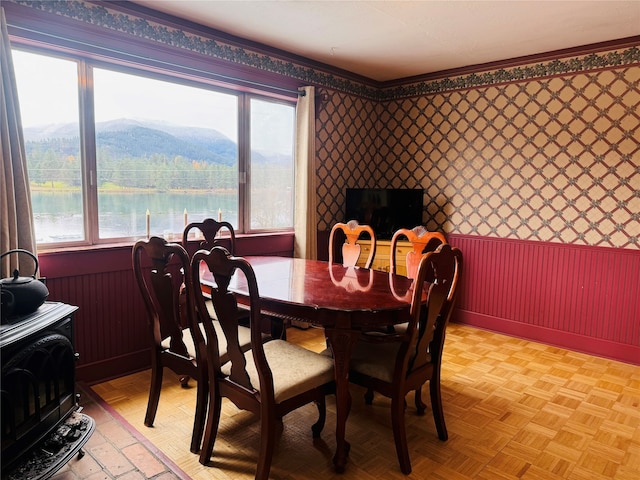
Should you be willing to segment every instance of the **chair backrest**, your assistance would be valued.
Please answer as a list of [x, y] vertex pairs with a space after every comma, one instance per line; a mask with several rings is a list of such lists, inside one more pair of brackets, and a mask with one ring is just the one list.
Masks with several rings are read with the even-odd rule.
[[355, 220], [351, 220], [346, 223], [336, 223], [332, 228], [329, 238], [329, 263], [333, 262], [335, 236], [338, 232], [342, 232], [346, 238], [341, 250], [342, 254], [342, 261], [344, 266], [355, 266], [361, 254], [361, 248], [357, 241], [364, 233], [369, 235], [371, 243], [371, 247], [364, 266], [366, 268], [371, 268], [372, 263], [375, 255], [376, 245], [376, 238], [373, 229], [367, 225], [361, 225]]
[[[182, 244], [185, 249], [187, 248], [189, 234], [192, 230], [196, 229], [202, 232], [204, 239], [198, 244], [198, 249], [202, 249], [209, 250], [215, 246], [221, 245], [227, 247], [232, 254], [235, 253], [235, 246], [236, 240], [234, 228], [229, 222], [223, 221], [217, 221], [211, 218], [207, 218], [201, 222], [193, 222], [187, 225], [183, 231]], [[219, 237], [218, 234], [222, 230], [227, 230], [230, 236]]]
[[[423, 254], [419, 264], [414, 284], [411, 309], [411, 318], [408, 325], [403, 346], [403, 359], [408, 373], [429, 363], [439, 364], [441, 358], [446, 326], [451, 316], [457, 293], [457, 289], [462, 268], [462, 254], [458, 248], [453, 248], [448, 244], [442, 244], [434, 251]], [[428, 291], [427, 303], [422, 304], [422, 294], [425, 287]]]
[[266, 396], [273, 391], [273, 381], [264, 352], [261, 325], [260, 300], [254, 271], [250, 264], [242, 257], [234, 257], [225, 247], [217, 246], [208, 251], [204, 250], [197, 251], [192, 258], [189, 278], [199, 319], [205, 325], [208, 361], [214, 375], [220, 375], [220, 367], [217, 334], [206, 306], [207, 299], [200, 284], [200, 270], [203, 266], [211, 272], [215, 284], [211, 289], [211, 298], [217, 319], [226, 338], [228, 356], [232, 366], [229, 380], [251, 394], [256, 394], [256, 388], [252, 385], [246, 369], [245, 351], [238, 340], [238, 306], [235, 294], [228, 289], [233, 275], [240, 271], [246, 280], [250, 299], [250, 312], [251, 346], [260, 381], [259, 389]]
[[134, 274], [148, 314], [149, 327], [155, 348], [159, 348], [163, 339], [170, 338], [170, 351], [177, 355], [188, 357], [187, 349], [183, 341], [182, 328], [190, 328], [192, 336], [196, 345], [200, 345], [204, 342], [204, 338], [199, 328], [193, 328], [194, 317], [190, 301], [184, 291], [185, 285], [184, 281], [186, 272], [189, 266], [188, 254], [180, 244], [174, 243], [169, 243], [161, 237], [154, 236], [147, 240], [140, 240], [136, 242], [132, 250], [132, 258]]
[[412, 229], [403, 228], [396, 231], [392, 237], [390, 247], [390, 273], [396, 273], [397, 269], [397, 244], [404, 236], [412, 245], [412, 250], [406, 254], [406, 269], [408, 278], [415, 278], [420, 261], [423, 253], [435, 250], [441, 244], [447, 243], [445, 236], [440, 232], [433, 232], [429, 231], [423, 226], [417, 226]]

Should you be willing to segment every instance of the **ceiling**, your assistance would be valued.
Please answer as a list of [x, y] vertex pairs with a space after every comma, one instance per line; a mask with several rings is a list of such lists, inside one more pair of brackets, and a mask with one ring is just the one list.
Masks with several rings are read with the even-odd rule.
[[471, 65], [479, 64], [640, 35], [640, 1], [579, 1], [493, 1], [385, 0], [369, 1], [263, 0], [259, 1], [181, 0], [136, 0], [135, 3], [228, 33], [318, 61], [379, 81], [386, 81]]

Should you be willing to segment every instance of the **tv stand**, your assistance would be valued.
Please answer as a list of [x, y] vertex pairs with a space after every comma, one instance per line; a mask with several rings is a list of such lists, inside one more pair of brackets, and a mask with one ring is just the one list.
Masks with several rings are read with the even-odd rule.
[[[376, 245], [376, 252], [371, 269], [390, 272], [390, 250], [391, 240], [377, 240]], [[410, 242], [406, 241], [397, 241], [397, 247], [396, 258], [397, 262], [396, 269], [396, 273], [402, 275], [406, 275], [406, 256], [413, 248]], [[362, 250], [357, 265], [363, 267], [366, 259], [371, 248], [371, 244], [370, 240], [359, 240], [357, 244], [360, 244]]]

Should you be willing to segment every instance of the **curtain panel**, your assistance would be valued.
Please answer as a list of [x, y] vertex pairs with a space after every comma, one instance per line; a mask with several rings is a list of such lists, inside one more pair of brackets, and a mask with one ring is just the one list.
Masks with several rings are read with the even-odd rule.
[[317, 259], [317, 216], [315, 150], [315, 89], [311, 86], [299, 88], [296, 112], [295, 183], [296, 187], [294, 221], [294, 257], [312, 259]]
[[[0, 172], [0, 194], [1, 198], [0, 213], [0, 253], [19, 248], [27, 250], [36, 254], [36, 244], [33, 223], [32, 208], [21, 119], [14, 71], [4, 9], [0, 8], [1, 27], [0, 46], [1, 97], [0, 118], [1, 159], [2, 165]], [[13, 254], [4, 257], [0, 263], [0, 278], [9, 277], [14, 269], [31, 274], [34, 268], [33, 260], [29, 256]]]

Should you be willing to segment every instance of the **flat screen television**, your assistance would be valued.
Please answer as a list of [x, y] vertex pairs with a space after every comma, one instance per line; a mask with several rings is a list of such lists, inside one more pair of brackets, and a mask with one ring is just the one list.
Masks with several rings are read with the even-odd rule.
[[346, 195], [345, 222], [355, 219], [361, 224], [371, 225], [378, 239], [390, 239], [398, 228], [412, 228], [422, 224], [423, 208], [423, 189], [419, 188], [413, 189], [382, 189], [360, 188], [346, 188]]

